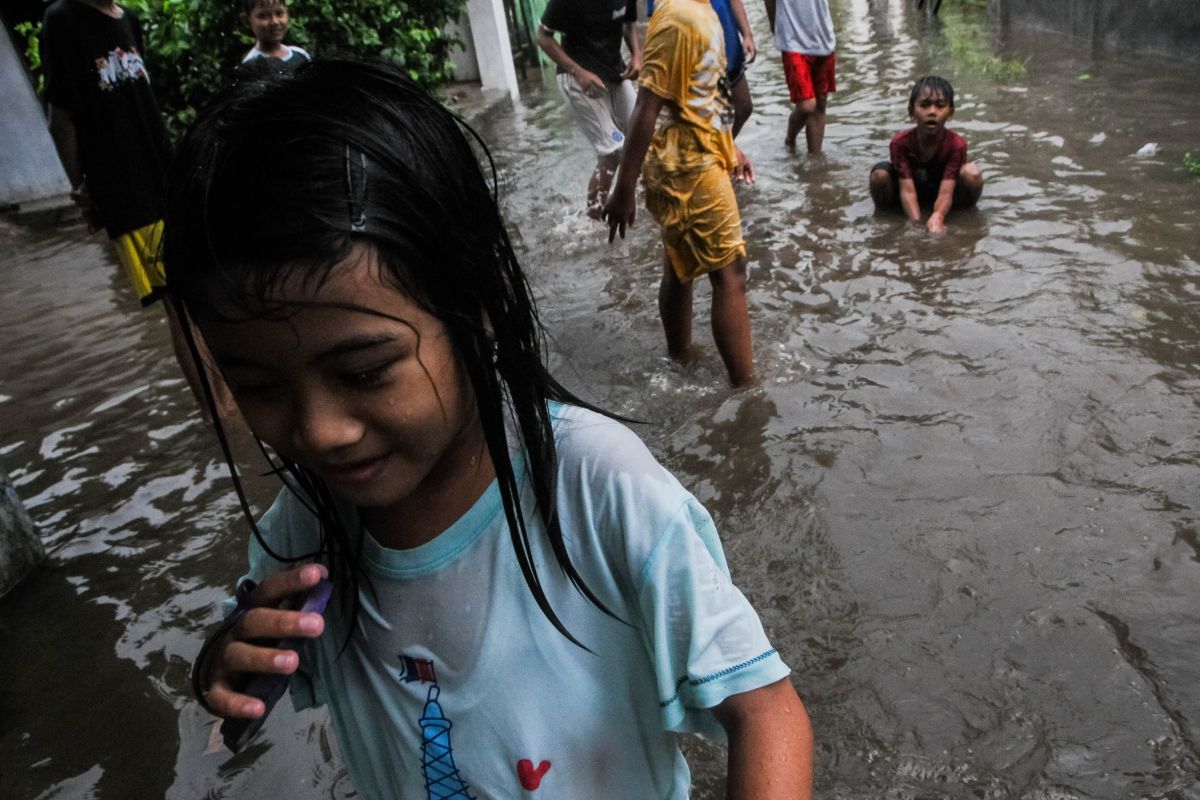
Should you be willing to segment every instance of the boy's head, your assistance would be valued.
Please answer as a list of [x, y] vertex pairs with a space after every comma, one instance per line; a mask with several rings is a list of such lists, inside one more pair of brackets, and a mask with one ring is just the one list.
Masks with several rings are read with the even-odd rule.
[[242, 20], [249, 28], [259, 48], [264, 50], [278, 47], [282, 42], [286, 34], [289, 22], [288, 6], [280, 0], [242, 0]]
[[927, 76], [918, 80], [914, 85], [911, 91], [908, 103], [908, 113], [910, 117], [914, 116], [918, 102], [924, 98], [928, 98], [935, 101], [943, 100], [953, 114], [954, 106], [954, 91], [948, 81], [938, 76]]

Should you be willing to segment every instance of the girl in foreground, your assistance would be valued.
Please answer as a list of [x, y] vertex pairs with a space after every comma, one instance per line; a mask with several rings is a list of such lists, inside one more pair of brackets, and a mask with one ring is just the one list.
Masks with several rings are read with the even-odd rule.
[[[242, 84], [211, 107], [180, 146], [169, 197], [165, 256], [174, 297], [199, 326], [251, 429], [278, 456], [285, 487], [256, 528], [235, 622], [207, 648], [196, 670], [206, 707], [226, 719], [260, 717], [264, 704], [238, 691], [250, 673], [289, 673], [296, 706], [326, 705], [353, 784], [362, 798], [512, 798], [543, 788], [545, 798], [687, 798], [691, 779], [671, 731], [728, 736], [730, 798], [810, 798], [812, 745], [807, 715], [753, 609], [731, 582], [712, 519], [626, 427], [588, 408], [557, 383], [544, 367], [542, 334], [525, 279], [464, 126], [398, 71], [378, 64], [325, 59], [271, 85]], [[336, 590], [324, 617], [282, 609], [281, 603], [328, 575]], [[300, 656], [261, 642], [295, 636], [309, 638]]]

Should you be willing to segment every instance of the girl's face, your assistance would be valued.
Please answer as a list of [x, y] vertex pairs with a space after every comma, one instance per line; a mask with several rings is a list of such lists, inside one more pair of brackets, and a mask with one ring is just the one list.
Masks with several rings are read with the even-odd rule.
[[[431, 508], [441, 508], [452, 522], [474, 502], [492, 477], [473, 395], [444, 324], [382, 281], [375, 250], [359, 245], [317, 290], [286, 285], [276, 301], [307, 304], [285, 318], [203, 323], [203, 333], [250, 429], [273, 449], [322, 477], [334, 492], [384, 522], [429, 516]], [[392, 319], [346, 307], [367, 308]]]

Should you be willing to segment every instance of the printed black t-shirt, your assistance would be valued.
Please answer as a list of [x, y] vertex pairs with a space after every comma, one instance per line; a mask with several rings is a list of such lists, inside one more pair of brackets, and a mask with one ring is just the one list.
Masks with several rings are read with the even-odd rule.
[[140, 22], [127, 10], [118, 20], [78, 0], [58, 0], [45, 12], [41, 46], [46, 98], [53, 105], [70, 112], [76, 127], [81, 165], [89, 192], [112, 239], [160, 219], [163, 213], [162, 191], [169, 158], [168, 142], [161, 114], [152, 92], [142, 55], [144, 51]]
[[[623, 24], [637, 22], [637, 0], [549, 0], [541, 20], [542, 26], [562, 36], [561, 45], [566, 54], [583, 68], [594, 73], [607, 83], [620, 81], [624, 66], [621, 57], [621, 47]], [[562, 73], [563, 69], [559, 66], [556, 71]]]

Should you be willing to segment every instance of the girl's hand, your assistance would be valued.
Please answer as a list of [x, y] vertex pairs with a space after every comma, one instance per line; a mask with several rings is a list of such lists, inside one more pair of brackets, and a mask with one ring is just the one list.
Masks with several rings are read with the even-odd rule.
[[257, 718], [263, 715], [265, 708], [262, 700], [240, 693], [234, 687], [243, 687], [247, 675], [253, 673], [292, 674], [299, 666], [299, 655], [293, 651], [264, 645], [261, 640], [280, 640], [293, 637], [314, 638], [320, 635], [325, 627], [321, 614], [285, 610], [280, 607], [285, 601], [310, 588], [327, 575], [329, 571], [322, 565], [308, 564], [268, 576], [250, 595], [250, 608], [217, 645], [209, 661], [205, 699], [212, 712], [223, 718]]
[[946, 229], [943, 217], [935, 213], [929, 217], [926, 226], [929, 233], [940, 234], [944, 233]]

